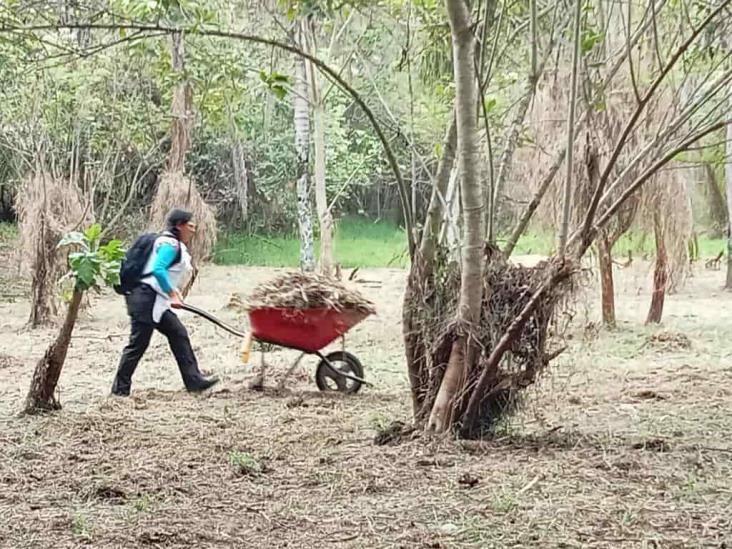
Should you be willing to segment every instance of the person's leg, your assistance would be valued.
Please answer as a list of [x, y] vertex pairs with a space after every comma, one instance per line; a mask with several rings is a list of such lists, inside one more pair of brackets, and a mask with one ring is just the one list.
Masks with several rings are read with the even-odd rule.
[[128, 314], [131, 320], [131, 332], [128, 344], [123, 351], [112, 388], [112, 393], [121, 396], [129, 396], [131, 385], [131, 379], [139, 362], [149, 345], [154, 328], [152, 320], [152, 311], [156, 293], [146, 285], [141, 285], [134, 289], [132, 293], [126, 297], [126, 302]]
[[129, 341], [122, 354], [115, 379], [112, 388], [112, 393], [119, 396], [129, 396], [131, 387], [131, 379], [139, 362], [149, 345], [154, 329], [154, 324], [132, 320], [131, 325], [131, 333]]
[[200, 391], [208, 388], [218, 381], [216, 378], [206, 379], [199, 370], [198, 363], [192, 348], [188, 334], [186, 329], [179, 319], [176, 314], [169, 310], [164, 312], [156, 328], [165, 335], [168, 340], [170, 348], [174, 355], [187, 390], [192, 391]]

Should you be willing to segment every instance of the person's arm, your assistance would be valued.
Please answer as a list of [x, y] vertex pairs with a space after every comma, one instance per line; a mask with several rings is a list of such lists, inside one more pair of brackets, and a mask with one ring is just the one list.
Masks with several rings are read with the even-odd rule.
[[159, 246], [152, 270], [152, 274], [155, 278], [163, 291], [172, 298], [174, 302], [180, 301], [180, 297], [176, 289], [172, 287], [168, 274], [168, 270], [175, 260], [178, 251], [174, 245], [168, 243], [164, 243]]

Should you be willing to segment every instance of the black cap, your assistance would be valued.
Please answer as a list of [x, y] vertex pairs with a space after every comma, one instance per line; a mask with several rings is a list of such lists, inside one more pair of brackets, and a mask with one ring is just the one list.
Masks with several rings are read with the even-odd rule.
[[166, 219], [166, 225], [168, 229], [173, 229], [179, 225], [189, 222], [192, 219], [193, 215], [190, 211], [185, 210], [176, 208], [172, 208], [169, 212]]

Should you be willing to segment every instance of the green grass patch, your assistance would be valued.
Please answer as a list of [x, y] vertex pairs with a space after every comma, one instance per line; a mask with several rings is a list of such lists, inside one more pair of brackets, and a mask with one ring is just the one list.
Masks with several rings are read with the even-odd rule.
[[10, 242], [15, 240], [19, 237], [19, 233], [17, 224], [8, 222], [0, 222], [0, 242]]
[[[335, 261], [340, 263], [344, 268], [363, 267], [405, 267], [408, 261], [406, 234], [397, 226], [384, 222], [374, 222], [358, 218], [344, 218], [337, 224], [335, 236]], [[236, 233], [227, 233], [220, 236], [213, 257], [215, 263], [223, 265], [242, 265], [295, 268], [299, 266], [300, 244], [297, 236], [265, 236]], [[319, 251], [319, 243], [316, 238], [315, 248], [316, 257]]]
[[[364, 267], [405, 267], [408, 263], [406, 235], [401, 228], [386, 222], [375, 222], [360, 218], [343, 218], [337, 225], [335, 239], [335, 260], [345, 268]], [[277, 236], [265, 236], [236, 233], [227, 233], [220, 236], [214, 255], [214, 262], [223, 265], [242, 265], [297, 268], [299, 264], [299, 240], [297, 235]], [[655, 252], [655, 242], [652, 234], [631, 231], [625, 234], [614, 246], [613, 253], [616, 257], [626, 256], [630, 249], [635, 256], [653, 256]], [[551, 255], [555, 250], [555, 235], [550, 232], [529, 232], [520, 238], [513, 255]], [[721, 251], [726, 250], [726, 239], [712, 239], [702, 236], [698, 240], [700, 258], [714, 257]], [[316, 237], [316, 257], [319, 249], [319, 244]], [[505, 245], [505, 240], [498, 240], [501, 246]]]

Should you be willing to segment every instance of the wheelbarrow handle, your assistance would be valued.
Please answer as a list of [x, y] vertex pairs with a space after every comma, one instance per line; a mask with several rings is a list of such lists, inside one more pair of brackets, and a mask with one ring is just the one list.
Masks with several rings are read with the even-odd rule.
[[179, 308], [181, 309], [198, 315], [215, 324], [231, 334], [244, 338], [248, 335], [246, 332], [242, 332], [226, 324], [211, 314], [203, 310], [185, 303]]

